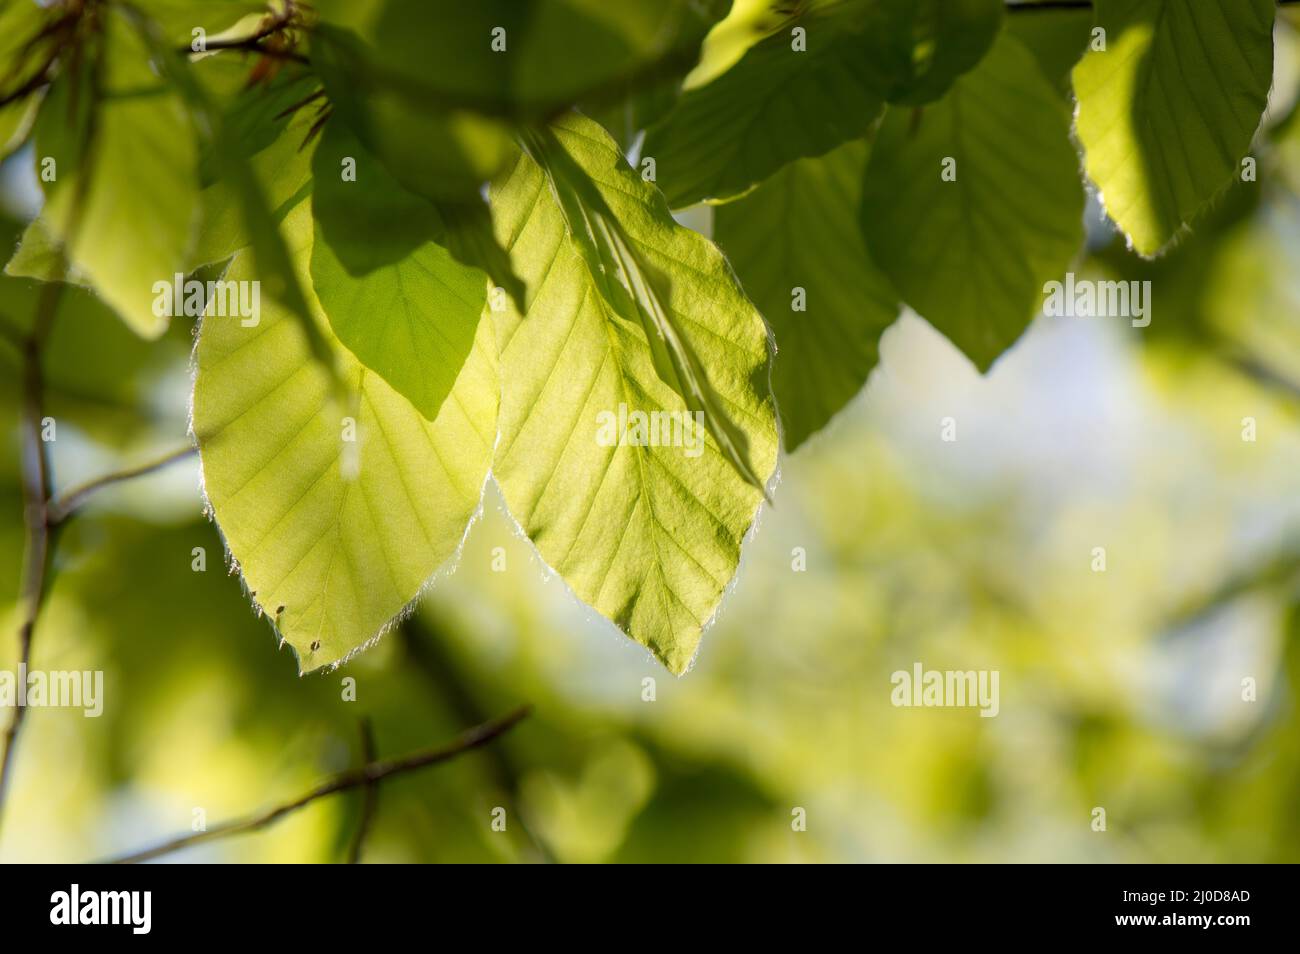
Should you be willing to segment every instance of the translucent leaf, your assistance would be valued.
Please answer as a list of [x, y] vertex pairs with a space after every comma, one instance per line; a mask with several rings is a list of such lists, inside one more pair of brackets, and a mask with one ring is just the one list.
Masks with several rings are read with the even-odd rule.
[[[483, 272], [459, 263], [439, 241], [446, 228], [430, 202], [403, 189], [339, 122], [330, 121], [314, 157], [315, 185], [312, 202], [316, 233], [311, 260], [314, 291], [338, 338], [367, 366], [408, 399], [426, 418], [435, 419], [471, 350], [486, 301], [487, 280]], [[350, 178], [344, 179], [344, 159], [349, 161]]]
[[1096, 0], [1096, 24], [1105, 30], [1106, 50], [1090, 49], [1073, 71], [1073, 82], [1078, 104], [1075, 131], [1084, 149], [1087, 174], [1097, 186], [1107, 211], [1140, 255], [1156, 255], [1240, 170], [1266, 103], [1273, 73], [1274, 0], [1242, 0], [1231, 4], [1191, 2], [1187, 0]]
[[[566, 215], [544, 171], [526, 154], [492, 191], [496, 225], [530, 291], [526, 314], [511, 307], [496, 315], [503, 389], [500, 434], [493, 470], [512, 512], [547, 561], [579, 596], [648, 648], [675, 674], [684, 671], [738, 564], [740, 544], [755, 515], [762, 494], [736, 471], [702, 421], [660, 376], [645, 324], [606, 299], [607, 284], [566, 225]], [[628, 168], [613, 140], [596, 124], [575, 114], [554, 124], [551, 131], [566, 155], [590, 179], [646, 266], [668, 279], [661, 305], [688, 334], [728, 412], [745, 433], [755, 471], [765, 482], [774, 470], [777, 450], [775, 415], [768, 387], [768, 348], [764, 323], [738, 286], [722, 255], [706, 239], [674, 223], [659, 193]]]
[[[205, 489], [212, 511], [254, 600], [296, 652], [303, 672], [340, 661], [378, 636], [456, 551], [479, 501], [491, 457], [498, 390], [490, 324], [485, 320], [449, 397], [430, 421], [379, 377], [358, 364], [330, 337], [324, 318], [312, 302], [313, 318], [336, 350], [342, 371], [355, 386], [356, 406], [348, 409], [331, 399], [330, 377], [313, 358], [301, 328], [280, 306], [263, 307], [260, 324], [250, 329], [237, 320], [205, 317], [196, 352], [193, 429], [200, 448]], [[313, 227], [309, 204], [304, 202], [289, 214], [283, 226], [293, 262], [304, 273], [311, 253]], [[232, 263], [227, 280], [249, 280], [254, 274], [244, 253]]]
[[[41, 180], [47, 196], [42, 216], [47, 232], [66, 247], [67, 256], [125, 322], [142, 335], [153, 338], [163, 332], [169, 317], [154, 313], [155, 282], [171, 282], [175, 274], [183, 271], [193, 241], [198, 209], [198, 152], [192, 126], [180, 96], [150, 69], [150, 52], [120, 11], [106, 11], [100, 64], [60, 76], [52, 87], [35, 125], [38, 173], [50, 170]], [[88, 70], [103, 72], [91, 83]]]

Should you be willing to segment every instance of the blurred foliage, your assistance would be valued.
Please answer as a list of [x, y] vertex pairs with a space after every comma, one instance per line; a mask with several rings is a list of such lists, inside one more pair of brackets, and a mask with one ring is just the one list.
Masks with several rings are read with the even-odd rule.
[[[1157, 260], [1136, 258], [1090, 202], [1084, 274], [1153, 281], [1153, 324], [1144, 330], [1113, 319], [1040, 318], [986, 376], [926, 323], [908, 312], [886, 333], [867, 389], [782, 463], [779, 492], [745, 549], [740, 572], [691, 674], [679, 681], [577, 600], [541, 562], [492, 487], [452, 572], [430, 586], [415, 616], [341, 669], [303, 676], [223, 565], [223, 540], [208, 519], [192, 462], [104, 491], [62, 531], [32, 663], [38, 669], [103, 669], [108, 700], [98, 720], [54, 708], [29, 710], [0, 844], [5, 862], [107, 857], [189, 829], [197, 807], [211, 823], [289, 798], [360, 759], [359, 719], [370, 717], [381, 757], [434, 745], [525, 700], [533, 716], [488, 748], [383, 785], [363, 861], [1300, 861], [1300, 850], [1300, 217], [1300, 122], [1295, 118], [1296, 17], [1279, 20], [1274, 91], [1261, 136], [1261, 188], [1229, 188], [1193, 231]], [[47, 359], [56, 485], [62, 488], [186, 442], [191, 326], [177, 319], [159, 342], [140, 341], [85, 289], [66, 290]], [[361, 806], [356, 793], [319, 801], [266, 831], [186, 850], [177, 861], [335, 861], [344, 858]], [[972, 709], [906, 709], [890, 705], [890, 674], [921, 659], [930, 668], [1000, 670], [1001, 714], [984, 720]], [[0, 454], [0, 668], [14, 668], [22, 514], [15, 453]], [[15, 244], [34, 188], [29, 151], [3, 165], [4, 237]], [[17, 448], [18, 361], [8, 336], [0, 336], [0, 425]], [[1023, 44], [1081, 51], [1073, 16], [1056, 32], [1037, 14], [1008, 18]], [[34, 309], [33, 279], [0, 278], [0, 323], [21, 331]], [[958, 440], [938, 440], [944, 417], [958, 418]], [[206, 548], [207, 571], [191, 570], [193, 547]], [[492, 831], [491, 811], [507, 808], [507, 831]], [[1107, 809], [1107, 832], [1089, 827], [1096, 806]], [[807, 810], [807, 832], [791, 831], [794, 808]], [[1107, 548], [1107, 572], [1091, 569], [1096, 546]], [[1242, 679], [1257, 680], [1257, 701], [1242, 700]], [[344, 701], [343, 678], [356, 679], [356, 702]], [[1241, 439], [1248, 416], [1258, 439]]]

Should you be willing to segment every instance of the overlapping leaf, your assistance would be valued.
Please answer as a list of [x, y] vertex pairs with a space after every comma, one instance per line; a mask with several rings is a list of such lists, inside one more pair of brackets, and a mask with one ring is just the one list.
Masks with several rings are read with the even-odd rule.
[[[786, 17], [756, 16], [750, 7], [737, 8], [735, 15], [752, 29], [772, 30], [729, 68], [703, 85], [688, 89], [672, 113], [649, 131], [643, 152], [656, 160], [658, 181], [675, 209], [703, 200], [723, 201], [734, 198], [794, 159], [819, 155], [868, 131], [878, 118], [885, 100], [920, 102], [940, 95], [956, 76], [973, 66], [989, 46], [1000, 22], [1001, 5], [993, 0], [950, 2], [902, 0], [848, 0], [842, 3], [814, 2]], [[715, 31], [745, 32], [725, 21]], [[721, 43], [720, 60], [735, 55]]]
[[[526, 311], [509, 308], [496, 316], [503, 388], [500, 434], [493, 470], [512, 512], [549, 564], [555, 567], [578, 595], [655, 653], [672, 672], [683, 672], [738, 563], [741, 539], [752, 522], [762, 493], [742, 478], [680, 394], [660, 378], [645, 324], [635, 315], [623, 314], [604, 292], [607, 279], [619, 282], [629, 295], [634, 281], [625, 273], [602, 274], [566, 224], [566, 214], [544, 170], [526, 155], [492, 191], [497, 227], [530, 291]], [[775, 418], [767, 383], [768, 355], [764, 323], [739, 288], [720, 253], [704, 238], [674, 223], [661, 196], [627, 167], [616, 145], [596, 123], [572, 115], [552, 126], [555, 141], [597, 188], [646, 270], [667, 278], [660, 302], [713, 375], [712, 385], [745, 435], [755, 470], [765, 482], [777, 458]], [[651, 442], [648, 428], [670, 422], [668, 439]], [[633, 414], [648, 415], [639, 432]]]
[[1063, 273], [1082, 244], [1084, 194], [1070, 137], [1068, 109], [1026, 50], [1014, 39], [1004, 34], [977, 68], [959, 79], [944, 98], [918, 112], [892, 109], [877, 135], [865, 182], [861, 215], [868, 250], [905, 301], [967, 354], [983, 370], [1021, 335], [1041, 300], [1043, 284]]
[[782, 418], [784, 445], [791, 451], [820, 429], [861, 389], [877, 360], [877, 337], [896, 319], [900, 306], [889, 280], [879, 272], [867, 253], [859, 228], [858, 207], [870, 148], [863, 140], [844, 145], [824, 156], [792, 162], [746, 196], [715, 211], [714, 236], [735, 269], [745, 289], [771, 324], [778, 347], [771, 380]]
[[[334, 402], [328, 375], [313, 358], [299, 325], [279, 306], [264, 307], [256, 328], [218, 317], [205, 317], [198, 345], [192, 426], [200, 447], [206, 493], [217, 522], [258, 606], [274, 618], [279, 632], [295, 650], [304, 671], [337, 662], [375, 637], [414, 599], [431, 575], [455, 553], [480, 498], [492, 451], [498, 390], [490, 323], [484, 321], [450, 393], [432, 420], [334, 343], [343, 372], [355, 385], [356, 411]], [[283, 223], [290, 253], [304, 280], [313, 240], [310, 207], [305, 201]], [[251, 255], [238, 256], [226, 277], [238, 281], [256, 279]], [[325, 320], [313, 303], [313, 317], [328, 338]]]
[[379, 374], [428, 418], [433, 420], [453, 387], [473, 344], [486, 301], [487, 279], [482, 272], [459, 263], [439, 241], [447, 230], [431, 203], [404, 190], [342, 124], [331, 121], [315, 154], [313, 205], [316, 233], [311, 260], [312, 283], [336, 336], [368, 367]]
[[1078, 102], [1076, 132], [1084, 149], [1087, 173], [1098, 188], [1108, 213], [1141, 255], [1156, 255], [1239, 171], [1267, 101], [1272, 76], [1274, 0], [1243, 0], [1230, 4], [1169, 0], [1096, 0], [1096, 23], [1105, 30], [1106, 49], [1089, 51], [1073, 71], [1073, 83]]
[[104, 37], [94, 60], [58, 78], [45, 101], [36, 124], [37, 154], [47, 199], [42, 215], [46, 231], [64, 246], [70, 262], [86, 276], [98, 292], [133, 329], [150, 338], [162, 333], [168, 318], [154, 313], [154, 283], [169, 280], [184, 268], [194, 236], [198, 207], [197, 149], [190, 120], [180, 96], [150, 68], [151, 54], [123, 13], [112, 9], [105, 13]]

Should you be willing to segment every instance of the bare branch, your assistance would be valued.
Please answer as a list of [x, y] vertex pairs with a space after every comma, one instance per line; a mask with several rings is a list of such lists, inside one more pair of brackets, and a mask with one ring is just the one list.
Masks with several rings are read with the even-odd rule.
[[95, 492], [107, 486], [149, 474], [196, 453], [196, 448], [188, 446], [172, 451], [158, 459], [139, 465], [93, 479], [66, 492], [50, 502], [46, 515], [47, 523], [52, 527], [62, 524]]
[[[21, 620], [18, 635], [20, 668], [25, 669], [30, 662], [34, 627], [44, 596], [50, 546], [50, 532], [47, 510], [52, 474], [47, 445], [41, 435], [44, 412], [42, 350], [55, 316], [63, 287], [61, 281], [43, 285], [33, 326], [23, 345], [22, 456], [21, 463], [26, 537], [22, 583], [20, 590]], [[0, 757], [0, 819], [1, 823], [17, 738], [26, 713], [26, 705], [16, 705], [5, 732], [3, 753]]]
[[413, 771], [449, 760], [464, 753], [489, 743], [513, 727], [531, 712], [531, 706], [524, 705], [505, 715], [477, 726], [445, 746], [386, 761], [370, 762], [359, 768], [342, 773], [295, 799], [258, 813], [221, 823], [207, 830], [175, 838], [150, 848], [111, 859], [107, 863], [123, 864], [147, 861], [199, 843], [259, 830], [274, 823], [283, 817], [319, 799], [358, 787], [372, 785], [388, 777]]

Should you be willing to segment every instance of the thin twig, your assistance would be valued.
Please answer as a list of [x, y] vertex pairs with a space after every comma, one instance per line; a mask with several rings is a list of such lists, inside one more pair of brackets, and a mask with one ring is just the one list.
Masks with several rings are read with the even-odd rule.
[[13, 90], [0, 96], [0, 108], [4, 107], [21, 100], [51, 83], [51, 74], [49, 64], [43, 69], [34, 74], [25, 82]]
[[342, 773], [295, 799], [259, 813], [221, 823], [204, 831], [178, 837], [150, 848], [110, 859], [108, 863], [123, 864], [147, 861], [199, 843], [263, 829], [291, 813], [319, 799], [348, 790], [377, 783], [388, 777], [413, 771], [446, 761], [490, 742], [513, 727], [530, 713], [532, 706], [524, 705], [503, 716], [476, 726], [445, 746], [386, 761], [370, 762], [359, 768]]
[[[42, 287], [34, 323], [23, 347], [22, 480], [26, 534], [22, 584], [20, 590], [21, 620], [18, 634], [20, 671], [25, 670], [30, 662], [35, 623], [44, 596], [51, 535], [46, 511], [53, 477], [47, 444], [42, 435], [44, 412], [42, 351], [54, 319], [63, 287], [62, 282], [51, 282]], [[0, 757], [0, 819], [1, 823], [18, 735], [25, 717], [26, 705], [15, 706], [5, 732], [3, 753]]]
[[[371, 821], [377, 808], [378, 794], [378, 784], [372, 780], [368, 780], [364, 786], [361, 813], [351, 844], [348, 857], [348, 864], [359, 863], [365, 840], [369, 830]], [[363, 763], [367, 764], [374, 763], [376, 756], [373, 729], [369, 718], [363, 717], [360, 721], [359, 729], [361, 738]]]
[[95, 478], [66, 492], [50, 502], [46, 514], [47, 523], [52, 527], [63, 523], [95, 492], [110, 485], [149, 474], [196, 453], [196, 448], [188, 446], [172, 451], [160, 458], [146, 463]]

